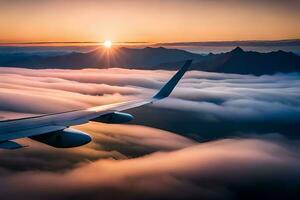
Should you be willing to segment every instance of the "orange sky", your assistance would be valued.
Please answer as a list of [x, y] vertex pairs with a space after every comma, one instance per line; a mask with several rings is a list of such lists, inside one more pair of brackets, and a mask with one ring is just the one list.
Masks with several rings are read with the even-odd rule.
[[131, 41], [162, 42], [189, 41], [247, 40], [267, 40], [300, 38], [300, 28], [299, 24], [300, 14], [300, 2], [295, 0], [286, 1], [272, 0], [255, 0], [249, 1], [225, 0], [221, 1], [213, 0], [188, 0], [184, 1], [174, 0], [160, 1], [156, 0], [148, 1], [113, 1], [89, 0], [85, 1], [75, 0], [60, 1], [56, 0], [13, 0], [9, 1], [0, 1], [0, 42], [20, 42], [55, 41], [59, 42], [70, 41], [102, 41], [108, 39], [121, 42]]

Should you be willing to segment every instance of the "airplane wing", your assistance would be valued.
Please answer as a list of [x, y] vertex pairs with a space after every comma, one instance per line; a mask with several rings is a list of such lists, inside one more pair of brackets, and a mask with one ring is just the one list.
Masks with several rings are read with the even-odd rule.
[[133, 119], [133, 116], [127, 113], [123, 113], [122, 111], [148, 104], [162, 99], [168, 97], [191, 64], [192, 60], [187, 60], [178, 72], [151, 98], [146, 99], [129, 101], [98, 106], [82, 110], [74, 110], [66, 112], [57, 113], [17, 119], [0, 121], [0, 149], [15, 149], [23, 147], [23, 146], [11, 140], [27, 137], [40, 142], [56, 147], [64, 147], [62, 148], [79, 146], [87, 143], [91, 141], [90, 136], [78, 130], [76, 130], [68, 127], [72, 126], [87, 123], [90, 121], [94, 121], [108, 123], [124, 123]]

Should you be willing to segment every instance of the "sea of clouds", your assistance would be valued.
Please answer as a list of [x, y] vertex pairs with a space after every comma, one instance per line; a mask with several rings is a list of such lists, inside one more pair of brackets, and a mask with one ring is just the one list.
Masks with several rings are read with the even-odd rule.
[[[280, 74], [260, 76], [212, 73], [196, 71], [189, 71], [169, 98], [151, 105], [127, 111], [135, 116], [134, 121], [127, 125], [112, 125], [93, 122], [75, 127], [90, 134], [93, 138], [92, 142], [84, 146], [71, 149], [56, 149], [28, 139], [16, 140], [29, 147], [13, 151], [0, 150], [0, 199], [83, 199], [244, 199], [268, 199], [297, 198], [300, 194], [300, 145], [299, 141], [300, 115], [300, 74]], [[0, 68], [0, 120], [63, 111], [152, 96], [174, 72], [161, 70], [153, 71], [120, 69], [46, 70], [36, 70], [16, 68]]]

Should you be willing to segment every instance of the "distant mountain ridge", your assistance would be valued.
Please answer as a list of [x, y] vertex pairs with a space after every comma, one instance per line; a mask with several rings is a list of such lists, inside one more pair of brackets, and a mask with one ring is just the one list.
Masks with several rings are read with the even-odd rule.
[[[247, 74], [264, 75], [262, 74], [272, 74], [278, 72], [286, 73], [291, 72], [300, 72], [300, 56], [290, 52], [279, 51], [267, 53], [251, 52], [246, 52], [238, 47], [230, 52], [216, 55], [214, 58], [209, 60], [209, 62], [203, 70], [205, 71], [218, 72], [228, 73]], [[198, 65], [203, 64], [202, 62]]]
[[196, 46], [194, 45], [203, 46], [210, 46], [214, 47], [221, 46], [221, 47], [228, 46], [250, 46], [254, 47], [255, 46], [262, 47], [273, 46], [271, 47], [278, 46], [300, 46], [300, 39], [287, 39], [283, 40], [254, 40], [234, 41], [221, 41], [193, 42], [182, 42], [164, 43], [160, 43], [155, 45], [166, 46]]
[[77, 69], [84, 68], [101, 68], [116, 67], [140, 69], [177, 69], [181, 63], [188, 59], [193, 59], [193, 69], [196, 70], [215, 72], [246, 74], [253, 74], [258, 75], [267, 74], [271, 74], [279, 72], [285, 73], [292, 72], [300, 72], [300, 56], [290, 52], [279, 51], [266, 53], [246, 51], [238, 47], [229, 52], [217, 54], [201, 55], [177, 49], [170, 49], [161, 47], [155, 48], [148, 47], [140, 49], [122, 47], [110, 50], [102, 48], [86, 53], [81, 53], [75, 52], [63, 55], [55, 55], [49, 56], [26, 54], [0, 54], [0, 66], [5, 67], [47, 68]]

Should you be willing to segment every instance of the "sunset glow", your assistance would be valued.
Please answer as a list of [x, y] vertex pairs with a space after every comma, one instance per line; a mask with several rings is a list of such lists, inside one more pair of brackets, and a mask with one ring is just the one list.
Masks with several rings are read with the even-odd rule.
[[109, 37], [112, 41], [123, 42], [155, 42], [200, 41], [241, 40], [252, 40], [261, 39], [266, 40], [299, 38], [300, 34], [299, 17], [300, 1], [234, 1], [228, 0], [220, 1], [194, 0], [180, 1], [146, 1], [142, 0], [124, 1], [55, 1], [45, 0], [43, 1], [0, 1], [0, 11], [2, 18], [0, 22], [1, 31], [0, 42], [72, 42], [103, 41]]

